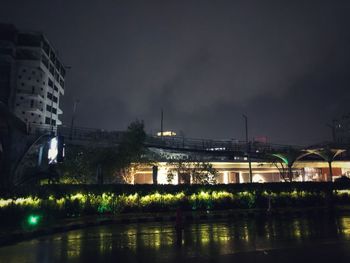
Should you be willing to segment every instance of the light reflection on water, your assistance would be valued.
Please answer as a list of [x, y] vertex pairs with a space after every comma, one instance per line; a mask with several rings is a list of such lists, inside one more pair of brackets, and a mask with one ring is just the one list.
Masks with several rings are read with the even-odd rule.
[[168, 258], [195, 257], [210, 257], [244, 251], [261, 250], [306, 244], [311, 244], [320, 240], [350, 240], [350, 216], [333, 217], [325, 215], [316, 217], [269, 218], [263, 217], [239, 219], [230, 221], [212, 222], [185, 225], [181, 247], [176, 246], [177, 236], [173, 225], [169, 223], [102, 226], [68, 232], [21, 243], [11, 246], [0, 248], [0, 262], [61, 262], [104, 261], [122, 257], [129, 261], [136, 261], [141, 258], [156, 262], [163, 261]]
[[350, 217], [344, 217], [340, 218], [340, 232], [345, 238], [350, 239]]

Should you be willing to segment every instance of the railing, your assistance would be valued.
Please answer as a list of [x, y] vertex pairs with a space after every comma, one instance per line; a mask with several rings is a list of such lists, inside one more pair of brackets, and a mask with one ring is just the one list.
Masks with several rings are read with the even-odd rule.
[[273, 144], [257, 142], [251, 142], [248, 147], [246, 141], [229, 140], [219, 140], [201, 139], [178, 137], [164, 137], [162, 138], [154, 136], [148, 136], [146, 140], [146, 145], [150, 147], [156, 147], [183, 150], [196, 150], [212, 152], [246, 152], [249, 148], [251, 152], [259, 153], [271, 151], [286, 151], [291, 148], [296, 149], [301, 149], [305, 147], [293, 145], [290, 145]]
[[[155, 136], [151, 135], [147, 135], [145, 142], [146, 147], [151, 147], [178, 150], [188, 150], [212, 152], [248, 152], [248, 146], [245, 141], [233, 140], [213, 140], [209, 139], [187, 138], [178, 136], [164, 137]], [[54, 132], [64, 136], [66, 140], [73, 142], [82, 141], [111, 144], [117, 144], [121, 141], [124, 131], [107, 131], [102, 129], [98, 129], [79, 127], [75, 127], [72, 129], [68, 126], [61, 125], [54, 129]], [[275, 151], [284, 152], [291, 148], [296, 149], [303, 149], [304, 147], [296, 145], [288, 145], [254, 142], [249, 143], [250, 152], [257, 153], [261, 153]], [[46, 133], [51, 131], [51, 125], [31, 125], [32, 129], [36, 131], [36, 133]]]
[[59, 134], [65, 136], [67, 140], [80, 140], [85, 141], [98, 140], [109, 141], [114, 143], [118, 143], [122, 137], [123, 131], [108, 131], [101, 129], [96, 129], [81, 127], [75, 127], [72, 129], [68, 126], [59, 126], [58, 131]]
[[56, 134], [57, 130], [57, 127], [46, 124], [28, 124], [27, 127], [27, 132], [31, 134], [41, 135], [44, 134], [52, 133]]

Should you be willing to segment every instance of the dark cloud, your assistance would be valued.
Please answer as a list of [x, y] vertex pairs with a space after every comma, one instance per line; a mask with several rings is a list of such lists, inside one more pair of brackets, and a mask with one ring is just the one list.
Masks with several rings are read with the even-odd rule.
[[44, 31], [58, 49], [65, 63], [72, 66], [67, 81], [67, 88], [63, 103], [63, 121], [69, 124], [73, 102], [77, 97], [80, 101], [77, 116], [77, 125], [113, 129], [124, 129], [130, 120], [144, 118], [148, 131], [156, 131], [159, 127], [160, 109], [164, 107], [166, 128], [182, 131], [189, 137], [232, 138], [243, 138], [243, 112], [249, 116], [251, 136], [267, 135], [273, 142], [305, 144], [329, 139], [330, 132], [325, 124], [335, 117], [348, 112], [350, 72], [349, 34], [350, 16], [350, 5], [347, 1], [99, 1], [3, 1], [0, 11], [1, 21], [13, 23], [20, 27]]

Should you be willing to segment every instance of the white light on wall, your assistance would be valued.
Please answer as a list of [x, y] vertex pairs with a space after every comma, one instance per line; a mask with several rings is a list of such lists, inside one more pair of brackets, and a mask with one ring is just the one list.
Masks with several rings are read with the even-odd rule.
[[167, 169], [163, 166], [158, 166], [158, 171], [157, 180], [158, 184], [165, 184], [169, 183], [167, 181]]
[[260, 174], [254, 174], [253, 177], [253, 182], [260, 183], [264, 183], [266, 181], [264, 177]]
[[230, 172], [226, 171], [224, 173], [224, 179], [223, 177], [224, 181], [223, 179], [224, 183], [224, 184], [228, 184], [229, 182], [229, 173]]
[[50, 146], [48, 152], [48, 160], [49, 164], [55, 163], [57, 162], [58, 148], [58, 142], [57, 137], [55, 137], [50, 140]]

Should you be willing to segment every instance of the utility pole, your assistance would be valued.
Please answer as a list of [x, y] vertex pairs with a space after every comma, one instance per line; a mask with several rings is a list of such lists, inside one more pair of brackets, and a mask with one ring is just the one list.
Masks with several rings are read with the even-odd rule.
[[72, 140], [73, 134], [73, 129], [75, 118], [77, 106], [79, 102], [79, 101], [77, 98], [74, 102], [73, 108], [73, 112], [71, 121], [70, 134], [70, 140]]
[[244, 115], [242, 115], [245, 121], [245, 135], [247, 151], [247, 156], [249, 167], [249, 182], [252, 183], [253, 176], [252, 175], [251, 161], [250, 156], [250, 141], [248, 139], [248, 120], [247, 116], [243, 114]]
[[336, 142], [336, 120], [333, 119], [332, 122], [332, 124], [327, 124], [325, 125], [331, 129], [332, 137], [332, 142]]
[[[55, 96], [54, 95], [55, 91], [56, 79], [56, 68], [54, 67], [53, 79], [53, 83], [51, 97], [51, 108], [50, 113], [51, 111], [50, 118], [51, 132], [52, 136], [54, 134], [53, 121], [53, 101]], [[57, 104], [57, 110], [58, 108], [58, 101], [56, 102]], [[56, 115], [57, 117], [57, 113], [56, 111]], [[55, 124], [56, 126], [57, 128], [57, 124]], [[57, 97], [58, 99], [58, 94]], [[51, 51], [52, 53], [52, 50]]]
[[163, 141], [163, 109], [161, 109], [161, 128], [160, 126], [161, 130], [160, 133], [161, 131], [161, 138]]

